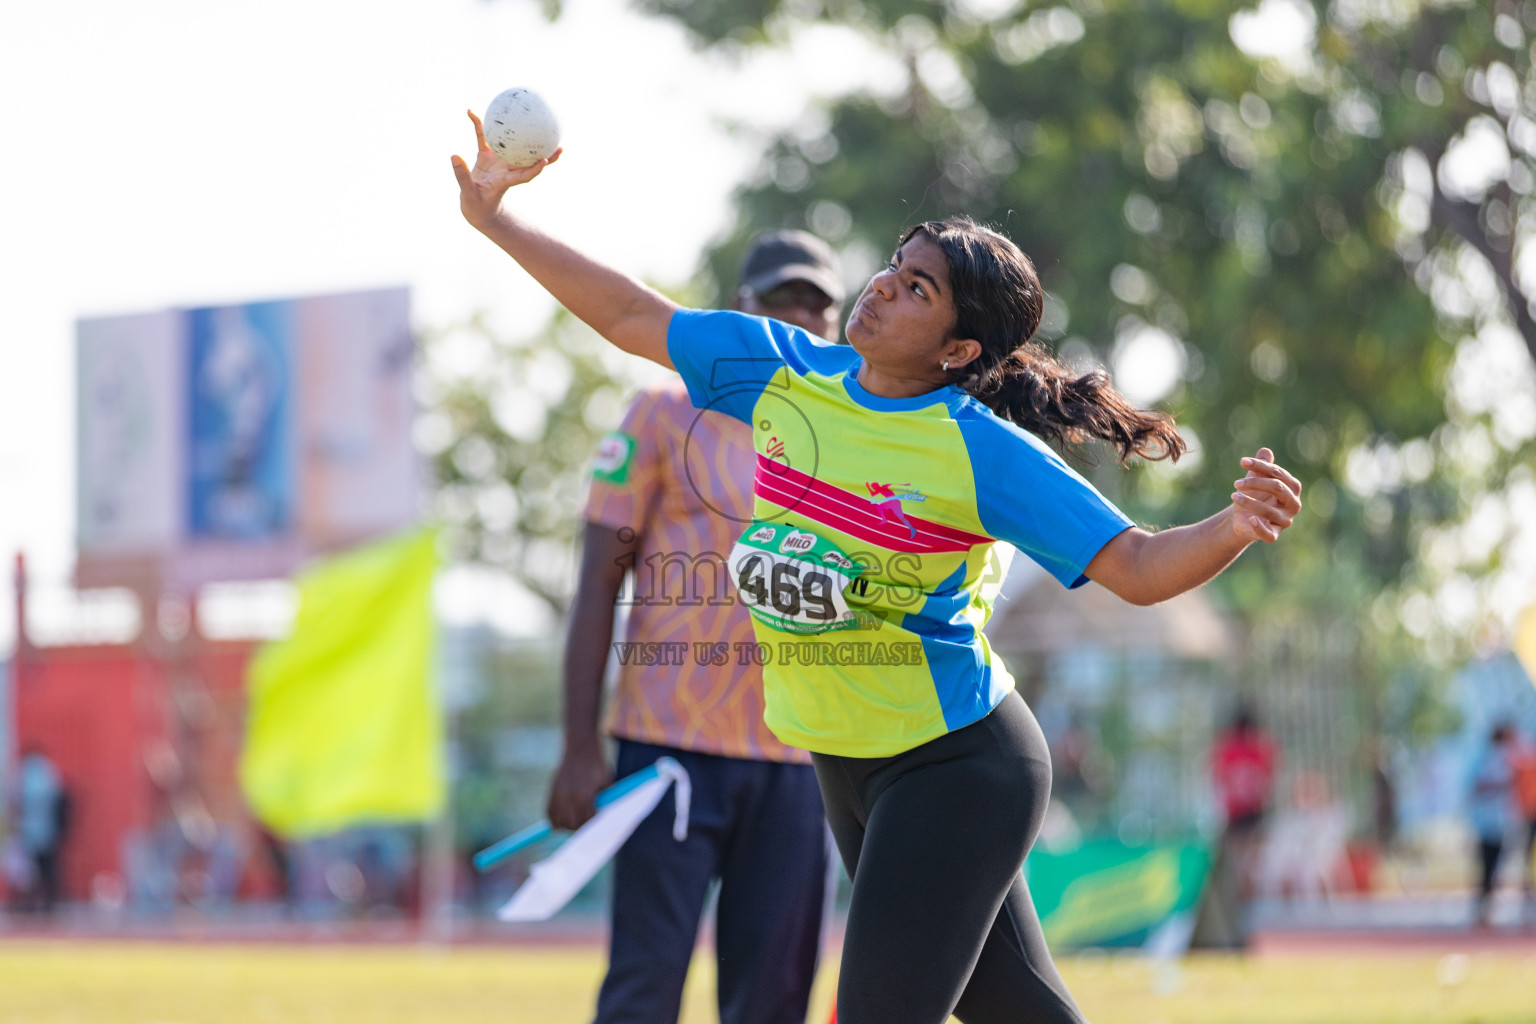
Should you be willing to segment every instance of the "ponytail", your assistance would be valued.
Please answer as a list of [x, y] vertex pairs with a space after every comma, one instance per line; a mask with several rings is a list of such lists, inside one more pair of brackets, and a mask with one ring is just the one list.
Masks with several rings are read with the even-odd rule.
[[1171, 459], [1176, 461], [1188, 448], [1168, 414], [1137, 409], [1115, 389], [1102, 367], [1078, 376], [1048, 355], [1041, 347], [1031, 341], [1013, 351], [989, 372], [968, 382], [963, 388], [1000, 416], [1048, 441], [1077, 445], [1094, 437], [1109, 442], [1117, 449], [1121, 463], [1135, 455], [1152, 460]]
[[1114, 388], [1107, 373], [1101, 369], [1077, 376], [1030, 340], [1043, 317], [1043, 294], [1035, 268], [1027, 256], [1008, 238], [963, 217], [917, 224], [902, 237], [901, 245], [920, 233], [940, 247], [947, 261], [957, 318], [955, 337], [976, 339], [983, 351], [973, 362], [952, 372], [955, 378], [970, 377], [960, 386], [1000, 416], [1047, 440], [1077, 444], [1095, 437], [1115, 445], [1122, 463], [1134, 455], [1153, 460], [1178, 459], [1188, 448], [1168, 414], [1137, 409]]

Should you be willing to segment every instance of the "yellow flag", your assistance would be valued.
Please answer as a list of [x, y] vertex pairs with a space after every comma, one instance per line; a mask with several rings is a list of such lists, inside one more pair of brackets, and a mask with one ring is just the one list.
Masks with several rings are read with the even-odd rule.
[[1516, 623], [1513, 645], [1514, 652], [1530, 678], [1536, 682], [1536, 603], [1522, 611]]
[[437, 563], [435, 531], [424, 530], [362, 548], [324, 563], [298, 579], [299, 608], [290, 637], [261, 647], [248, 669], [249, 707], [245, 746], [240, 763], [241, 786], [255, 814], [275, 832], [288, 838], [320, 835], [363, 822], [428, 820], [444, 802], [443, 723], [432, 676], [435, 635], [429, 592]]

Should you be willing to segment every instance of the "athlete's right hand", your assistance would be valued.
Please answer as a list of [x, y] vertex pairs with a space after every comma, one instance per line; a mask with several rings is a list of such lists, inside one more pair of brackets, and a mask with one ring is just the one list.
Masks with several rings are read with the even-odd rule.
[[599, 747], [595, 745], [591, 750], [573, 750], [568, 746], [552, 780], [546, 813], [551, 826], [557, 829], [575, 830], [595, 815], [595, 796], [611, 782], [612, 776]]
[[455, 155], [450, 159], [461, 191], [461, 210], [466, 220], [478, 229], [483, 230], [494, 220], [504, 195], [510, 187], [532, 180], [549, 164], [558, 160], [563, 150], [558, 148], [549, 156], [528, 167], [512, 167], [499, 157], [486, 142], [482, 122], [472, 110], [468, 115], [474, 126], [477, 145], [476, 161], [472, 170], [461, 156]]

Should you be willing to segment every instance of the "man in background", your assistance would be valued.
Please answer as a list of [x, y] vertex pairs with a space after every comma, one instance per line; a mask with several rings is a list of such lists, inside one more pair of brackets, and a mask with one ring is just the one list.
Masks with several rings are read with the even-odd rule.
[[[692, 804], [686, 841], [673, 840], [671, 807], [663, 805], [641, 824], [615, 857], [609, 968], [598, 998], [598, 1024], [675, 1022], [708, 888], [719, 879], [716, 928], [719, 1014], [721, 1024], [803, 1024], [816, 965], [828, 867], [823, 810], [809, 755], [781, 744], [764, 726], [761, 668], [740, 654], [755, 641], [748, 614], [731, 593], [724, 559], [750, 520], [755, 459], [750, 428], [719, 413], [694, 410], [680, 378], [644, 390], [600, 447], [588, 502], [579, 585], [572, 609], [564, 663], [564, 751], [549, 794], [548, 818], [556, 828], [576, 829], [594, 814], [594, 795], [614, 778], [628, 776], [667, 755], [679, 761], [692, 778]], [[757, 237], [744, 260], [735, 304], [743, 312], [776, 318], [835, 341], [842, 287], [830, 247], [804, 232], [777, 232]], [[649, 665], [623, 658], [605, 730], [617, 740], [617, 764], [609, 772], [599, 731], [603, 684], [617, 603], [628, 571], [635, 575], [625, 642], [670, 644], [686, 653]]]
[[1474, 908], [1476, 926], [1486, 927], [1490, 924], [1492, 895], [1496, 886], [1498, 869], [1506, 837], [1514, 823], [1515, 801], [1514, 797], [1516, 738], [1512, 723], [1501, 721], [1494, 724], [1485, 745], [1473, 763], [1468, 806], [1472, 826], [1477, 838], [1479, 878]]
[[1196, 945], [1220, 948], [1242, 948], [1247, 942], [1246, 909], [1254, 896], [1258, 860], [1263, 840], [1263, 825], [1279, 764], [1278, 746], [1259, 724], [1254, 709], [1245, 702], [1237, 707], [1228, 726], [1217, 736], [1210, 757], [1212, 780], [1223, 818], [1223, 827], [1212, 867], [1213, 884], [1207, 887], [1200, 911], [1194, 941]]
[[1228, 827], [1243, 830], [1253, 829], [1262, 821], [1270, 800], [1278, 761], [1278, 752], [1274, 742], [1259, 724], [1254, 710], [1245, 704], [1238, 707], [1229, 725], [1218, 737], [1212, 752], [1213, 777]]
[[14, 808], [15, 836], [21, 852], [27, 859], [30, 884], [17, 903], [17, 909], [52, 913], [62, 897], [61, 859], [68, 819], [68, 798], [61, 775], [52, 760], [39, 750], [29, 749], [20, 757], [15, 782]]

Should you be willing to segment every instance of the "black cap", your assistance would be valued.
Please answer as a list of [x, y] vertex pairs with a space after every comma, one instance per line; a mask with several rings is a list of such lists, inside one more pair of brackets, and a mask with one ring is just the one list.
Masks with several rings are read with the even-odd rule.
[[801, 280], [809, 282], [822, 290], [836, 303], [841, 303], [845, 296], [833, 250], [824, 241], [804, 231], [785, 230], [762, 234], [754, 240], [741, 267], [740, 279], [742, 287], [761, 294], [790, 281]]

